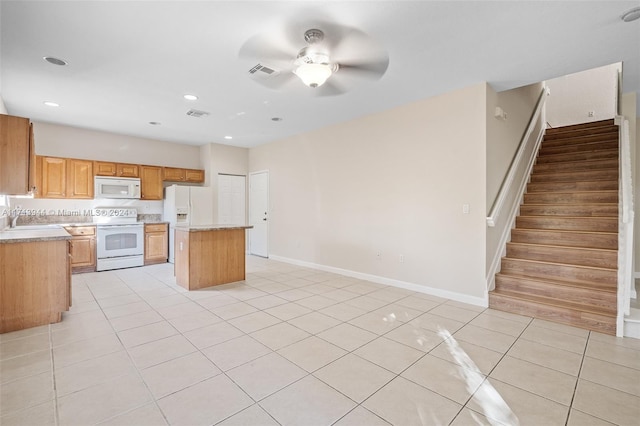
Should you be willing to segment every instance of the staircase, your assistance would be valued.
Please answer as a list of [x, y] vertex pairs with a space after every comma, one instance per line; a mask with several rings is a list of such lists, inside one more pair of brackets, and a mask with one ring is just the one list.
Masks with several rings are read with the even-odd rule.
[[516, 313], [614, 335], [616, 331], [618, 220], [618, 128], [612, 120], [602, 121], [547, 130], [539, 152], [515, 226], [501, 262], [501, 270], [495, 277], [495, 290], [489, 293], [489, 306], [494, 309]]

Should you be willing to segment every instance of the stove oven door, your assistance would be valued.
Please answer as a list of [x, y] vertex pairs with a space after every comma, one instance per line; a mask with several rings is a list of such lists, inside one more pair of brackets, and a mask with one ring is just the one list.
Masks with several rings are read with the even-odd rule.
[[144, 254], [144, 230], [143, 225], [139, 224], [133, 225], [98, 225], [97, 230], [97, 258], [101, 259], [130, 256], [138, 256]]

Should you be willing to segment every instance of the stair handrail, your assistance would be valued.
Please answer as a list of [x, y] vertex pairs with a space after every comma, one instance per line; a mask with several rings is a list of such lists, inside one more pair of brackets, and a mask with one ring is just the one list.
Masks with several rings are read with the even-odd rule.
[[630, 313], [631, 288], [634, 284], [633, 261], [634, 229], [634, 207], [629, 128], [629, 122], [625, 117], [617, 115], [615, 121], [619, 128], [619, 173], [620, 177], [619, 198], [619, 222], [618, 245], [618, 275], [617, 298], [617, 329], [616, 334], [621, 337], [624, 335], [624, 316]]
[[[547, 88], [543, 88], [538, 98], [535, 108], [532, 113], [526, 129], [520, 141], [517, 149], [512, 159], [507, 172], [501, 183], [499, 191], [494, 200], [490, 211], [486, 219], [488, 227], [494, 227], [500, 214], [501, 214], [505, 201], [507, 198], [526, 148], [527, 143], [536, 126], [546, 100], [545, 94]], [[534, 149], [534, 156], [537, 152]]]

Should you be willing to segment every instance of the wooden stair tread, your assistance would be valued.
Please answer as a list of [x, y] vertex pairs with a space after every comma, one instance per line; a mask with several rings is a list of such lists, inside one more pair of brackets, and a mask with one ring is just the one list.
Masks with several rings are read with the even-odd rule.
[[617, 293], [617, 289], [614, 287], [601, 285], [593, 283], [577, 283], [569, 281], [558, 280], [549, 278], [534, 277], [530, 276], [514, 274], [505, 274], [500, 272], [495, 275], [498, 277], [512, 279], [517, 279], [523, 281], [529, 281], [544, 284], [562, 287], [582, 289], [590, 291], [605, 293]]
[[505, 290], [493, 290], [494, 294], [505, 296], [518, 299], [526, 300], [540, 304], [553, 306], [566, 309], [597, 314], [612, 317], [615, 321], [616, 317], [616, 313], [615, 310], [607, 309], [591, 305], [581, 304], [543, 296], [531, 295], [531, 294]]
[[614, 119], [606, 119], [604, 120], [600, 120], [583, 123], [579, 123], [565, 126], [557, 127], [551, 127], [546, 129], [546, 132], [553, 134], [558, 132], [569, 131], [576, 129], [584, 129], [594, 127], [594, 128], [610, 126], [614, 125], [615, 123]]
[[547, 247], [551, 248], [564, 249], [568, 248], [572, 249], [588, 251], [596, 251], [601, 252], [599, 251], [612, 252], [617, 252], [617, 249], [594, 248], [592, 247], [582, 247], [564, 246], [548, 244], [540, 244], [521, 242], [509, 242], [506, 244], [515, 244], [524, 246], [539, 247]]
[[[566, 263], [558, 262], [542, 261], [525, 259], [517, 258], [513, 258], [506, 256], [502, 259], [521, 262], [525, 262], [535, 264], [541, 264], [554, 266], [573, 267], [583, 269], [592, 270], [605, 271], [609, 272], [618, 270], [615, 268], [608, 268], [593, 266], [578, 265]], [[581, 281], [573, 281], [576, 282], [583, 282]]]

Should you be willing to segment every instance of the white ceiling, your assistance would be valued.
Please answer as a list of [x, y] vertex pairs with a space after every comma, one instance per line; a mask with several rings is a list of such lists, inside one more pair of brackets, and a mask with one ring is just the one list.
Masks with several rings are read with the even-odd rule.
[[[0, 93], [10, 114], [29, 117], [35, 120], [195, 145], [214, 142], [251, 147], [486, 81], [499, 91], [617, 62], [624, 62], [624, 92], [640, 92], [640, 20], [626, 24], [619, 18], [625, 11], [640, 5], [639, 1], [398, 1], [308, 1], [286, 2], [264, 1], [0, 1], [1, 32]], [[389, 68], [381, 80], [362, 82], [343, 95], [326, 97], [313, 96], [313, 89], [291, 84], [278, 91], [268, 89], [249, 79], [247, 70], [256, 64], [238, 57], [241, 46], [256, 34], [277, 34], [285, 30], [315, 27], [320, 20], [355, 27], [377, 40], [389, 55]], [[53, 66], [42, 59], [49, 55], [69, 61], [66, 67]], [[185, 114], [190, 107], [211, 113], [205, 118], [192, 118]], [[182, 99], [185, 92], [199, 95], [197, 102]], [[60, 108], [46, 107], [42, 101], [56, 101]], [[161, 126], [151, 126], [150, 121], [162, 122]], [[281, 117], [284, 121], [274, 122], [271, 117]], [[300, 48], [305, 45], [300, 34]]]

